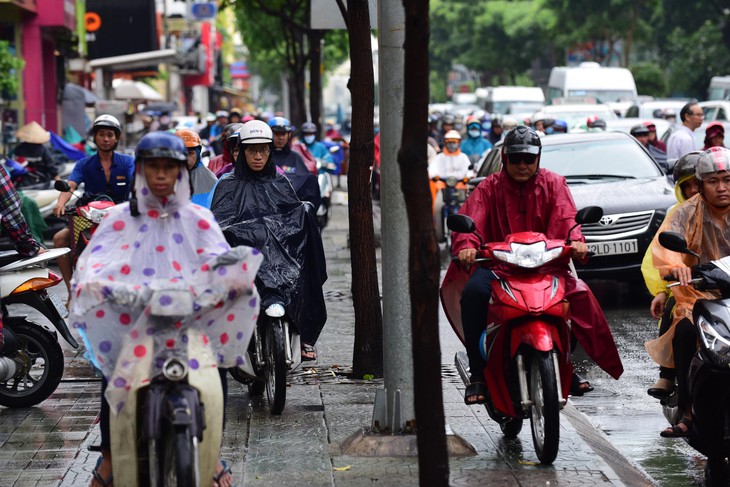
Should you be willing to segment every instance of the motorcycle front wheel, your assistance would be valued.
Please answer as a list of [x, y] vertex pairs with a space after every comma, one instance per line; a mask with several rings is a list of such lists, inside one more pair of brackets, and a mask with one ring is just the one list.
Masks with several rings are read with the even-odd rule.
[[19, 345], [17, 352], [10, 355], [19, 366], [15, 376], [4, 382], [0, 383], [0, 405], [15, 408], [28, 407], [38, 404], [50, 396], [57, 388], [63, 375], [64, 365], [64, 358], [62, 350], [54, 336], [43, 328], [24, 319], [6, 318], [8, 325], [17, 337]]
[[265, 349], [266, 367], [266, 392], [271, 414], [277, 415], [281, 414], [284, 408], [286, 399], [286, 377], [288, 369], [286, 362], [286, 348], [284, 333], [284, 325], [282, 319], [272, 319], [266, 333], [266, 339], [264, 345]]
[[170, 425], [166, 431], [166, 437], [164, 443], [164, 450], [162, 454], [163, 462], [162, 470], [163, 480], [162, 485], [166, 487], [197, 487], [199, 485], [199, 472], [195, 467], [196, 463], [195, 460], [198, 453], [196, 444], [193, 440], [189, 426], [181, 426], [175, 427]]
[[558, 454], [559, 438], [559, 413], [560, 409], [555, 367], [551, 352], [534, 351], [531, 361], [530, 374], [530, 398], [532, 402], [530, 414], [533, 442], [538, 458], [542, 464], [552, 464]]

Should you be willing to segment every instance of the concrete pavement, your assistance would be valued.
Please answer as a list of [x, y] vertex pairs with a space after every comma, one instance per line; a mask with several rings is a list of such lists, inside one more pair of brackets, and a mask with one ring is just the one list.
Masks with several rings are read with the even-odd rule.
[[[347, 239], [347, 212], [345, 206], [334, 206], [330, 225], [323, 232], [329, 277], [324, 289], [330, 318], [318, 343], [319, 361], [310, 366], [301, 367], [291, 375], [285, 410], [281, 416], [270, 416], [265, 399], [249, 397], [245, 387], [229, 378], [229, 400], [222, 455], [232, 463], [236, 485], [265, 486], [407, 486], [418, 485], [418, 459], [413, 455], [374, 458], [347, 456], [340, 446], [350, 436], [369, 427], [372, 416], [375, 391], [382, 386], [382, 380], [368, 381], [349, 378], [354, 332], [354, 317], [350, 294], [351, 272]], [[450, 484], [455, 486], [478, 485], [513, 486], [578, 485], [644, 486], [653, 484], [639, 467], [615, 450], [605, 436], [569, 403], [561, 416], [561, 442], [558, 456], [553, 466], [540, 466], [534, 452], [528, 421], [516, 440], [505, 440], [497, 424], [489, 419], [483, 407], [469, 407], [463, 404], [463, 385], [453, 364], [454, 353], [462, 347], [442, 317], [441, 332], [444, 409], [449, 428], [473, 446], [476, 455], [450, 458]], [[67, 367], [62, 384], [53, 396], [37, 407], [20, 410], [0, 409], [0, 486], [67, 486], [88, 485], [97, 454], [88, 451], [89, 445], [98, 444], [98, 427], [95, 420], [99, 405], [99, 385], [76, 352], [67, 351]]]

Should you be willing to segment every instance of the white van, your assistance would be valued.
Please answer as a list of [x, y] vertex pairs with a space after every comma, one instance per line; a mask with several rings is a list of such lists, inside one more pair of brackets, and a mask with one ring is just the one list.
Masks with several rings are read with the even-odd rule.
[[730, 76], [713, 76], [711, 80], [708, 91], [708, 101], [717, 100], [727, 100], [730, 96]]
[[542, 89], [538, 87], [514, 86], [498, 86], [488, 88], [485, 98], [485, 110], [490, 113], [511, 114], [526, 112], [531, 113], [540, 109], [545, 103], [545, 97]]
[[637, 97], [637, 91], [633, 75], [627, 68], [613, 67], [603, 67], [595, 62], [584, 62], [576, 67], [556, 67], [552, 68], [549, 78], [547, 90], [547, 97], [548, 103], [552, 103], [555, 98], [576, 97], [589, 97], [594, 98], [598, 101], [604, 103], [632, 100]]

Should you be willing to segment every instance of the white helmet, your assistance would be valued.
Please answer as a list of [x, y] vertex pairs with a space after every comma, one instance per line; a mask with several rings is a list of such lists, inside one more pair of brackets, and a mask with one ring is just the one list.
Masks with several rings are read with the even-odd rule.
[[273, 132], [268, 124], [259, 120], [253, 120], [243, 124], [239, 132], [239, 144], [244, 145], [248, 144], [273, 143]]
[[450, 140], [454, 139], [457, 140], [461, 140], [462, 138], [459, 132], [455, 130], [449, 130], [444, 136], [444, 140]]
[[95, 133], [98, 129], [103, 128], [110, 128], [115, 131], [118, 138], [121, 133], [121, 126], [119, 122], [116, 118], [108, 114], [104, 114], [97, 117], [94, 121], [92, 127], [92, 132]]

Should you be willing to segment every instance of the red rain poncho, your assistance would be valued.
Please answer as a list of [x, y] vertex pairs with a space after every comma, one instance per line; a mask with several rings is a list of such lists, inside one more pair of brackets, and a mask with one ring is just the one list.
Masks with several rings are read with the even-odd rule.
[[[564, 178], [546, 169], [540, 169], [535, 176], [525, 183], [515, 182], [503, 168], [501, 172], [491, 175], [478, 185], [463, 205], [459, 213], [467, 215], [474, 219], [478, 233], [483, 237], [485, 242], [501, 242], [509, 234], [526, 231], [542, 232], [548, 239], [565, 239], [574, 221], [577, 210]], [[565, 270], [566, 295], [569, 302], [574, 334], [589, 356], [604, 370], [616, 379], [622, 374], [623, 368], [608, 324], [596, 299], [586, 284]], [[447, 271], [441, 290], [441, 299], [445, 312], [455, 331], [463, 341], [460, 300], [462, 291], [471, 274], [456, 262], [452, 262]], [[463, 249], [479, 247], [480, 242], [476, 234], [465, 234], [453, 233], [452, 238], [452, 251], [455, 256]], [[578, 228], [571, 233], [572, 240], [585, 241]]]

